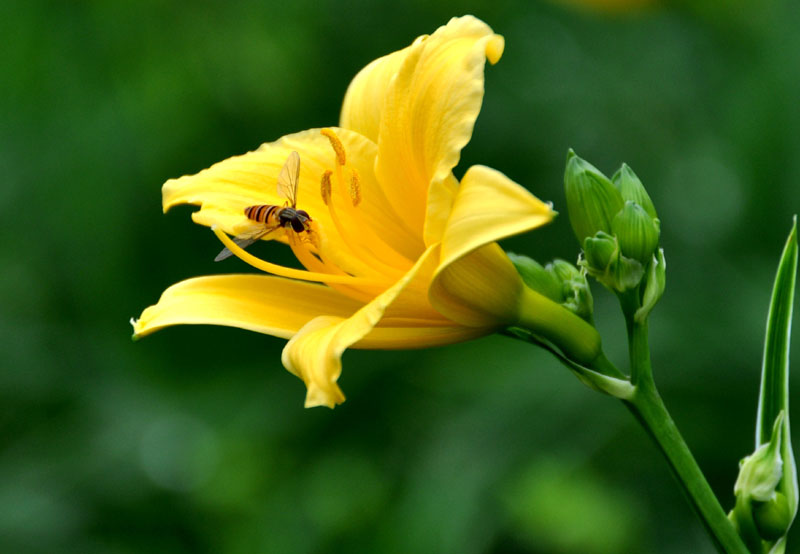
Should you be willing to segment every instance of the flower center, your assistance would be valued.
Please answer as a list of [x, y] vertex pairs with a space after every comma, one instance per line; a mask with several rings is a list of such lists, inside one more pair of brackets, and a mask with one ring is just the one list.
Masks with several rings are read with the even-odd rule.
[[[322, 175], [320, 189], [322, 198], [329, 210], [330, 215], [338, 233], [359, 258], [366, 261], [383, 275], [395, 280], [405, 273], [414, 264], [400, 254], [385, 241], [365, 219], [361, 210], [357, 209], [362, 200], [361, 178], [357, 170], [348, 164], [344, 146], [335, 131], [329, 128], [324, 128], [319, 132], [328, 139], [335, 154], [336, 161], [334, 170], [327, 169]], [[334, 202], [334, 195], [343, 198], [349, 198], [349, 202]], [[344, 178], [349, 174], [349, 179]]]
[[319, 132], [328, 139], [335, 154], [334, 169], [326, 169], [320, 177], [320, 192], [340, 241], [326, 241], [325, 230], [312, 215], [306, 231], [296, 232], [290, 227], [283, 228], [288, 243], [296, 257], [305, 269], [295, 269], [267, 262], [247, 252], [218, 228], [211, 227], [215, 234], [232, 253], [255, 268], [268, 273], [292, 279], [324, 283], [350, 297], [368, 301], [402, 276], [414, 264], [386, 243], [367, 220], [359, 207], [362, 201], [362, 179], [357, 169], [347, 162], [347, 154], [340, 138], [333, 129], [325, 128]]

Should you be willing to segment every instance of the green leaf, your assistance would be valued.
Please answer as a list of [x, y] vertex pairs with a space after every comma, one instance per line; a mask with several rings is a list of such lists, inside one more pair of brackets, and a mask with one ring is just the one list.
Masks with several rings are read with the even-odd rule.
[[769, 441], [773, 425], [781, 411], [785, 412], [786, 418], [782, 433], [781, 450], [781, 457], [784, 463], [782, 480], [777, 489], [786, 496], [793, 515], [797, 512], [798, 496], [798, 487], [795, 462], [792, 450], [789, 421], [789, 356], [791, 324], [798, 263], [797, 220], [796, 216], [779, 264], [771, 300], [767, 323], [756, 431], [756, 448]]

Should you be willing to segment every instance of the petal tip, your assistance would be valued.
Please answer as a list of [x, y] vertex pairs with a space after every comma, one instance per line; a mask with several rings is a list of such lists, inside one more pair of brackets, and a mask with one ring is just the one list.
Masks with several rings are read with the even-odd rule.
[[490, 64], [495, 65], [500, 59], [504, 51], [505, 41], [504, 37], [501, 35], [495, 35], [488, 40], [486, 45], [485, 54]]

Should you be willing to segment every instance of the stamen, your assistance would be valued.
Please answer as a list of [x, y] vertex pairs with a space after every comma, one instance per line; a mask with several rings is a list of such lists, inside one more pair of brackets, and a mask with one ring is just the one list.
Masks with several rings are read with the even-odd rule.
[[321, 195], [324, 203], [327, 207], [330, 201], [332, 185], [331, 184], [331, 180], [332, 170], [326, 170], [323, 174], [321, 180]]
[[328, 128], [323, 128], [320, 132], [329, 139], [330, 143], [336, 154], [337, 162], [340, 166], [344, 166], [346, 163], [346, 156], [344, 147], [340, 139], [332, 129]]
[[[296, 234], [289, 232], [287, 235], [290, 247], [297, 258], [308, 270], [323, 273], [329, 273], [339, 275], [346, 275], [346, 273], [333, 263], [329, 262], [323, 257], [317, 258], [309, 249], [302, 237]], [[387, 285], [379, 287], [361, 286], [357, 287], [335, 283], [327, 283], [330, 287], [351, 298], [361, 301], [368, 302], [385, 289]]]
[[256, 257], [242, 249], [223, 231], [216, 226], [212, 226], [212, 230], [217, 237], [232, 253], [245, 262], [254, 267], [268, 273], [283, 277], [304, 281], [327, 283], [337, 283], [358, 286], [381, 286], [380, 281], [355, 277], [347, 275], [333, 275], [289, 268], [267, 262]]
[[361, 202], [361, 198], [360, 179], [357, 170], [353, 167], [350, 183], [350, 194], [353, 206], [357, 206]]

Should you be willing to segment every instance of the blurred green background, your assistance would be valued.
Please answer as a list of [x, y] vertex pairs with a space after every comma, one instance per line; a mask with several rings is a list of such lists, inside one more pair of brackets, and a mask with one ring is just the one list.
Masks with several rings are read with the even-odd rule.
[[[485, 105], [456, 174], [475, 162], [500, 169], [563, 212], [552, 226], [503, 244], [542, 261], [578, 255], [566, 216], [561, 182], [568, 146], [609, 174], [626, 160], [645, 182], [660, 214], [669, 267], [667, 292], [651, 318], [655, 375], [668, 406], [725, 507], [730, 507], [738, 459], [751, 452], [763, 329], [774, 270], [794, 213], [800, 209], [800, 12], [793, 1], [684, 3], [637, 13], [609, 14], [540, 1], [349, 3], [325, 0], [168, 3], [152, 1], [13, 2], [0, 4], [0, 227], [0, 551], [26, 553], [336, 553], [666, 553], [711, 552], [712, 547], [654, 447], [622, 405], [588, 390], [548, 355], [501, 336], [429, 351], [385, 352], [348, 351], [341, 382], [349, 400], [335, 410], [303, 410], [304, 386], [279, 365], [283, 341], [235, 329], [204, 327], [171, 328], [133, 344], [128, 319], [155, 301], [166, 286], [191, 276], [248, 269], [235, 259], [225, 269], [211, 262], [221, 246], [208, 230], [190, 223], [190, 207], [161, 215], [160, 184], [298, 130], [335, 124], [346, 85], [362, 66], [463, 13], [474, 13], [506, 37], [506, 55], [487, 72]], [[622, 321], [611, 298], [595, 286], [596, 314], [610, 357], [625, 366]], [[281, 260], [282, 249], [265, 244], [264, 255]], [[794, 533], [788, 551], [800, 553], [800, 534]]]

